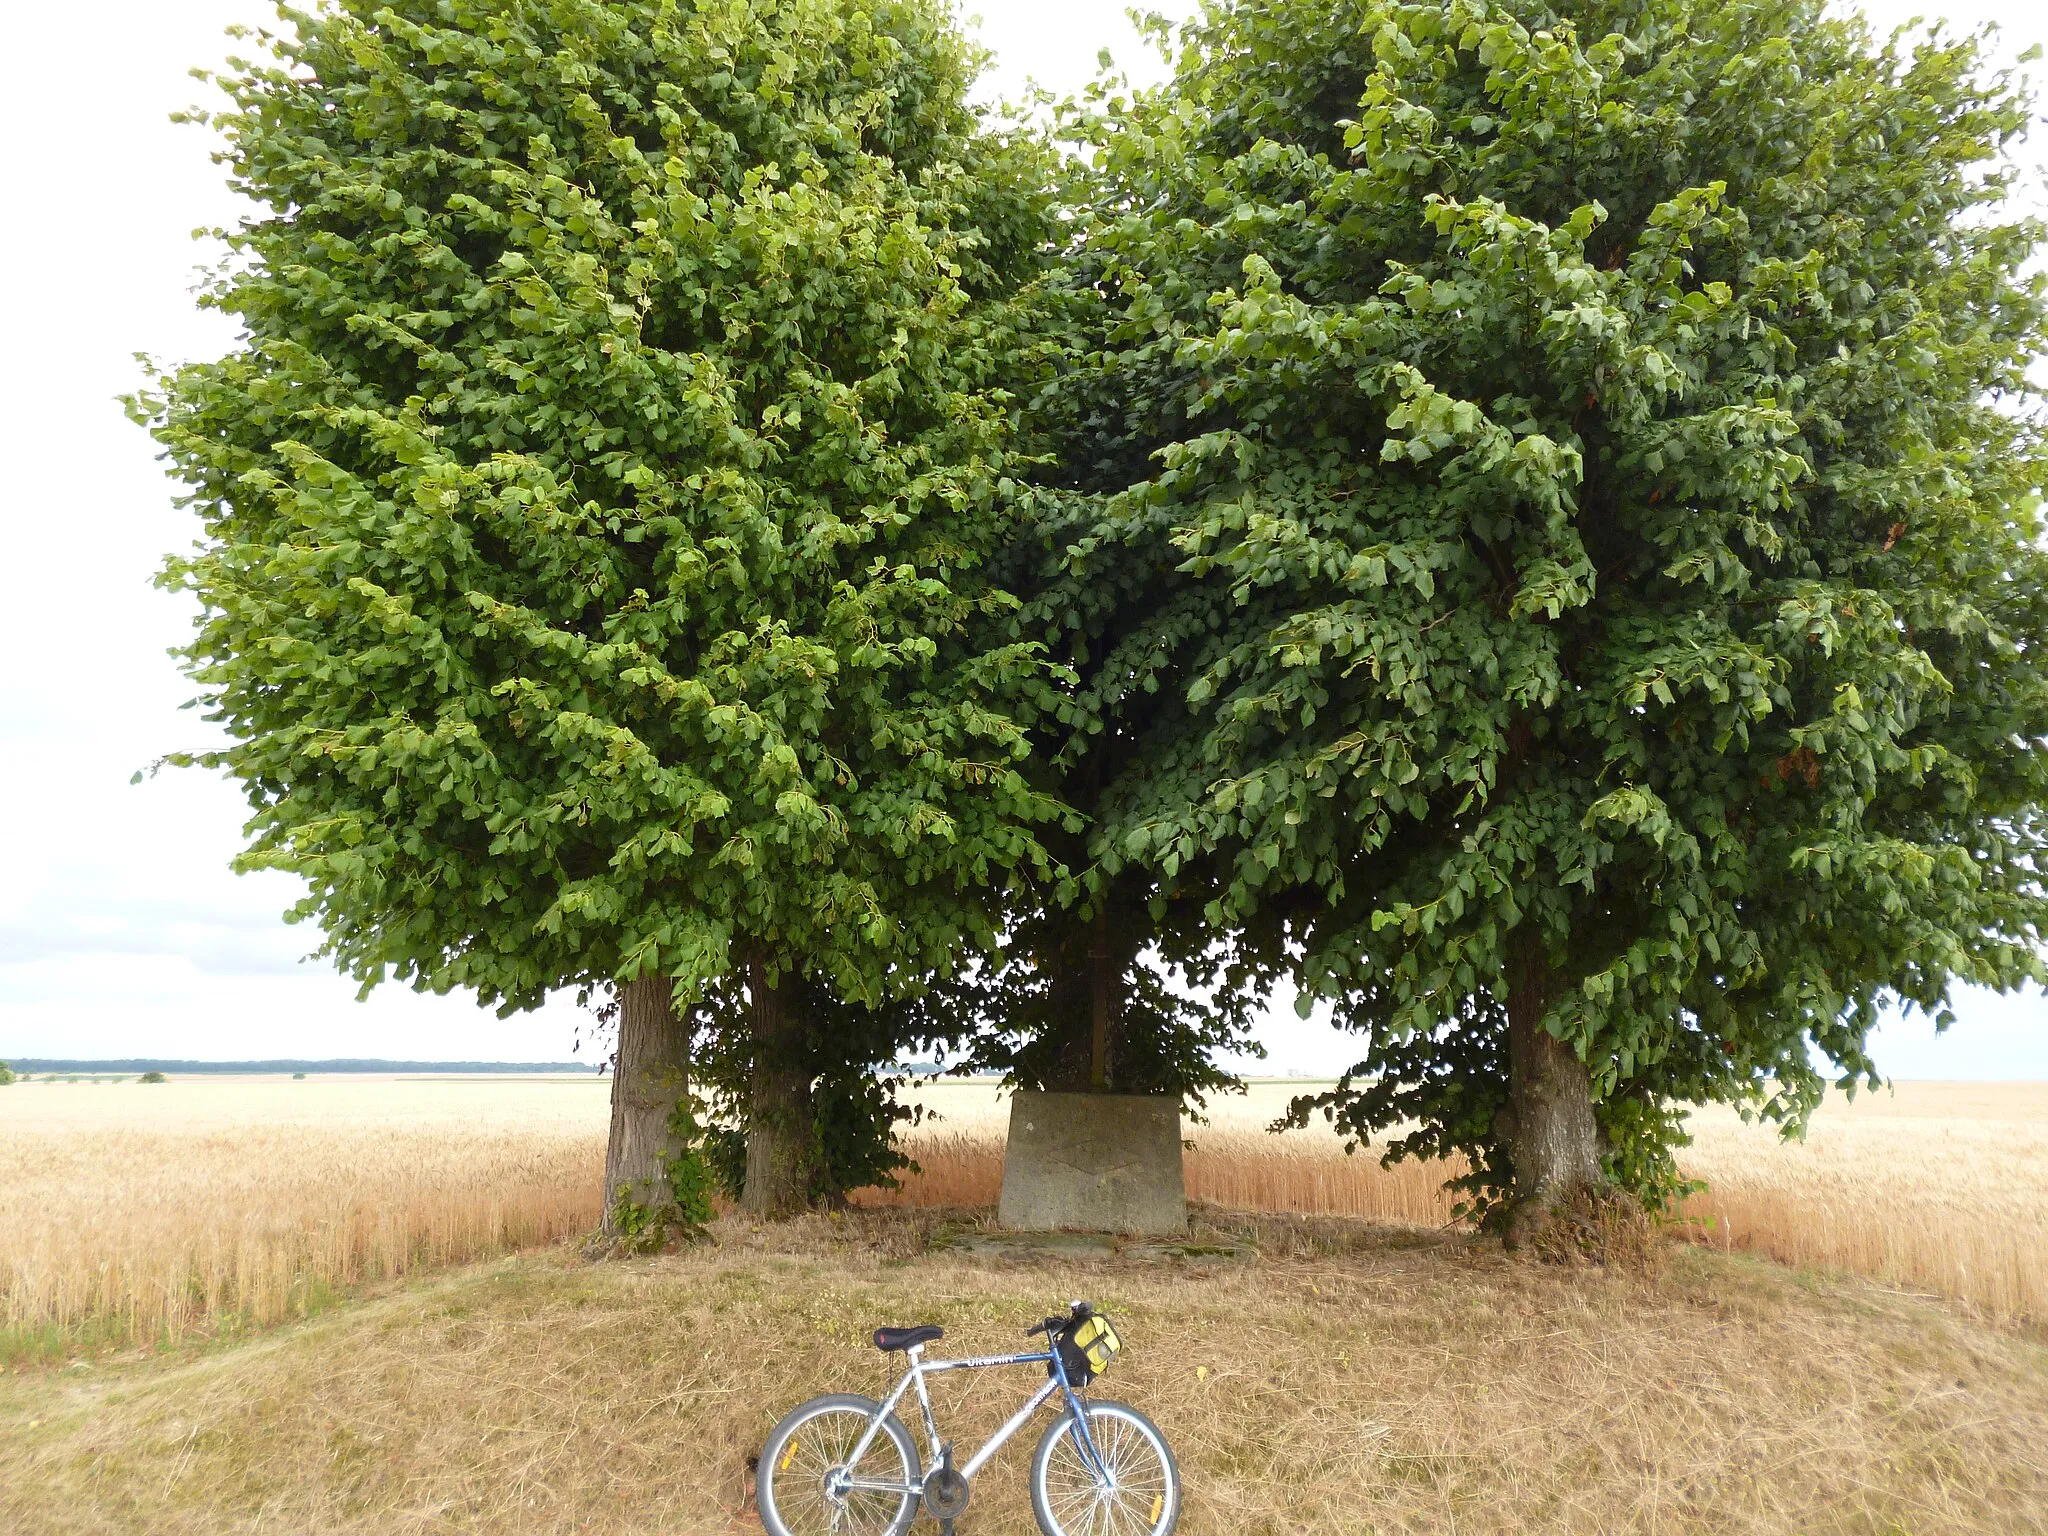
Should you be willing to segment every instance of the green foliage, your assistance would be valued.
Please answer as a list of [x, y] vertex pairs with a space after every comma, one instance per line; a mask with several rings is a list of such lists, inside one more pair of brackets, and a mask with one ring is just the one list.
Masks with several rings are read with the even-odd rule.
[[16, 1075], [7, 1063], [0, 1061], [0, 1086], [10, 1085], [16, 1081]]
[[714, 1217], [712, 1198], [716, 1184], [714, 1169], [703, 1149], [705, 1130], [702, 1102], [690, 1095], [682, 1095], [672, 1110], [668, 1127], [671, 1139], [678, 1150], [665, 1160], [665, 1175], [673, 1204], [674, 1218], [685, 1230], [695, 1233]]
[[635, 1200], [630, 1183], [621, 1183], [615, 1193], [609, 1213], [608, 1230], [616, 1236], [612, 1240], [627, 1252], [642, 1254], [659, 1252], [666, 1246], [673, 1228], [672, 1214], [668, 1205]]
[[245, 785], [252, 811], [242, 869], [287, 869], [310, 890], [293, 915], [323, 927], [326, 953], [368, 987], [389, 976], [518, 1008], [557, 988], [661, 973], [704, 988], [748, 955], [869, 1002], [951, 970], [995, 940], [1006, 882], [1053, 872], [1033, 830], [1059, 810], [1018, 771], [1026, 738], [993, 702], [998, 685], [1042, 665], [1030, 646], [974, 644], [969, 629], [1008, 604], [984, 568], [1016, 514], [1015, 286], [1032, 272], [1048, 217], [1043, 149], [982, 131], [963, 104], [970, 59], [934, 0], [792, 0], [679, 7], [660, 0], [340, 0], [225, 78], [227, 164], [259, 211], [228, 238], [235, 257], [205, 299], [246, 332], [225, 359], [182, 367], [132, 402], [191, 489], [205, 536], [165, 577], [204, 609], [186, 662], [231, 746], [172, 760], [223, 768]]
[[[847, 1002], [820, 985], [799, 982], [796, 1004], [810, 1025], [801, 1046], [810, 1136], [808, 1202], [814, 1206], [841, 1207], [851, 1192], [868, 1187], [895, 1188], [897, 1171], [917, 1167], [897, 1146], [897, 1128], [921, 1122], [924, 1108], [901, 1102], [907, 1075], [889, 1069], [904, 1053], [941, 1054], [958, 1045], [972, 1026], [951, 1009], [960, 985], [942, 980], [876, 1007]], [[715, 1021], [742, 1008], [737, 988], [725, 983], [709, 992], [691, 1023], [702, 1043], [692, 1069], [710, 1104], [698, 1145], [713, 1182], [729, 1199], [739, 1200], [745, 1188], [747, 1149], [745, 1126], [757, 1046], [743, 1032], [715, 1029]]]
[[[1194, 911], [1175, 914], [1194, 923], [1171, 927], [1154, 921], [1143, 904], [1125, 904], [1111, 928], [1113, 1021], [1108, 1049], [1108, 1092], [1181, 1097], [1198, 1109], [1211, 1093], [1241, 1091], [1242, 1083], [1215, 1063], [1216, 1053], [1263, 1054], [1252, 1033], [1266, 994], [1268, 978], [1243, 962], [1235, 947], [1218, 941]], [[1000, 953], [964, 982], [935, 991], [933, 1002], [972, 1029], [960, 1061], [961, 1069], [997, 1075], [1010, 1088], [1079, 1092], [1088, 1086], [1092, 1037], [1091, 949], [1098, 933], [1083, 911], [1051, 901], [1014, 922]]]
[[1363, 1037], [1363, 1060], [1317, 1107], [1392, 1157], [1464, 1154], [1475, 1214], [1509, 1192], [1507, 975], [1589, 1066], [1611, 1176], [1653, 1205], [1674, 1193], [1681, 1107], [1722, 1100], [1799, 1126], [1828, 1081], [1873, 1081], [1867, 1031], [1888, 999], [1944, 1015], [1950, 987], [2040, 978], [2048, 571], [2038, 499], [2044, 448], [2026, 370], [2045, 337], [2037, 227], [2002, 208], [2029, 103], [1968, 38], [1882, 44], [1812, 0], [1264, 0], [1206, 10], [1160, 92], [1092, 95], [1064, 127], [1092, 151], [1059, 191], [1043, 144], [987, 132], [963, 106], [970, 61], [937, 1], [340, 0], [224, 79], [229, 167], [256, 207], [208, 299], [245, 332], [227, 358], [176, 370], [132, 403], [190, 486], [205, 537], [165, 578], [202, 602], [188, 667], [232, 744], [189, 757], [239, 778], [253, 807], [244, 866], [299, 874], [329, 955], [369, 987], [387, 976], [525, 1007], [556, 987], [672, 975], [697, 1006], [707, 1096], [671, 1178], [679, 1207], [740, 1183], [752, 1044], [735, 1029], [738, 966], [800, 991], [817, 1199], [893, 1177], [901, 1053], [932, 1046], [1033, 1084], [1070, 1079], [1095, 980], [1117, 978], [1115, 1087], [1200, 1094], [1281, 975]]
[[1088, 845], [1106, 878], [1136, 868], [1261, 956], [1290, 956], [1306, 1009], [1322, 998], [1364, 1039], [1364, 1060], [1321, 1106], [1360, 1138], [1395, 1133], [1389, 1156], [1466, 1154], [1479, 1210], [1513, 1183], [1503, 1123], [1508, 949], [1537, 934], [1546, 1026], [1589, 1063], [1612, 1175], [1652, 1203], [1675, 1188], [1676, 1105], [1734, 1101], [1797, 1127], [1826, 1084], [1874, 1079], [1866, 1034], [1887, 998], [1936, 1013], [1956, 982], [2008, 988], [2040, 973], [2048, 580], [2037, 497], [2043, 450], [2025, 370], [2043, 341], [2043, 283], [2028, 268], [2041, 231], [2002, 208], [2013, 173], [2000, 151], [2030, 120], [2019, 85], [1986, 73], [1974, 38], [1882, 44], [1812, 0], [1378, 3], [1271, 0], [1213, 9], [1183, 34], [1175, 80], [1126, 109], [1082, 109], [1067, 126], [1095, 149], [1090, 211], [1040, 310], [1074, 358], [1039, 404], [1066, 466], [1032, 532], [1064, 574], [1035, 595], [1014, 633], [1054, 645], [1082, 682], [1045, 711], [1122, 743]]
[[[924, 1117], [924, 1107], [904, 1104], [899, 1097], [907, 1078], [876, 1068], [886, 1066], [848, 1060], [844, 1048], [832, 1049], [811, 1086], [815, 1147], [812, 1159], [811, 1204], [837, 1208], [853, 1190], [872, 1187], [895, 1189], [899, 1170], [916, 1171], [917, 1165], [897, 1145], [898, 1126], [916, 1126]], [[834, 1047], [840, 1043], [828, 1022], [822, 1024], [815, 1038], [820, 1046]]]
[[169, 1081], [162, 1071], [151, 1071], [141, 1074], [136, 1081], [143, 1084], [161, 1084]]
[[736, 1203], [744, 1193], [747, 1158], [747, 1137], [743, 1125], [733, 1118], [721, 1119], [715, 1118], [707, 1121], [702, 1144], [702, 1155], [717, 1191]]

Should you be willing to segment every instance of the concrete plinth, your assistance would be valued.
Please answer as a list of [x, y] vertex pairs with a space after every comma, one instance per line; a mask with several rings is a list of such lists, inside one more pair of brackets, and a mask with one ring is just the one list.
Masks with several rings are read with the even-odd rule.
[[999, 1211], [1000, 1225], [1017, 1230], [1083, 1230], [1152, 1235], [1179, 1232], [1187, 1222], [1178, 1097], [1019, 1092], [1013, 1098]]

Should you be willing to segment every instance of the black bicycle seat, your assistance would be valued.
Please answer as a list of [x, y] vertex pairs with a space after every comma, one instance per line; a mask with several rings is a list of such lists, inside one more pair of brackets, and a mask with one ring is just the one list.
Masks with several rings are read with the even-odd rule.
[[917, 1325], [908, 1327], [893, 1328], [889, 1327], [878, 1328], [873, 1335], [875, 1346], [883, 1352], [899, 1351], [937, 1341], [943, 1337], [945, 1329], [936, 1325]]

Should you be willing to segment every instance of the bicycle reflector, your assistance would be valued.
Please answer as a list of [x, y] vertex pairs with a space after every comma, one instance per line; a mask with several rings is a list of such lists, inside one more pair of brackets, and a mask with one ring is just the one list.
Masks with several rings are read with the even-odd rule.
[[1085, 1385], [1104, 1372], [1120, 1349], [1120, 1339], [1108, 1319], [1100, 1314], [1092, 1314], [1067, 1331], [1062, 1341], [1062, 1360], [1070, 1379], [1081, 1385]]

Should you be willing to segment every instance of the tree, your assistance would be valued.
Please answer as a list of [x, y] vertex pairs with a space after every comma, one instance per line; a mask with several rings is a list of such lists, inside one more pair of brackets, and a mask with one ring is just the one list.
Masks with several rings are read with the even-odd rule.
[[[804, 1035], [788, 1042], [786, 1055], [768, 1065], [800, 1084], [808, 1109], [804, 1154], [805, 1198], [814, 1208], [843, 1209], [852, 1190], [873, 1187], [894, 1188], [896, 1171], [915, 1166], [897, 1142], [897, 1127], [921, 1121], [924, 1109], [901, 1099], [910, 1075], [899, 1065], [906, 1057], [941, 1058], [956, 1050], [973, 1030], [973, 1022], [956, 1004], [964, 979], [942, 976], [911, 992], [873, 1006], [849, 1002], [813, 981], [797, 981], [797, 1007], [809, 1026]], [[743, 1199], [754, 1174], [743, 1116], [763, 1061], [744, 1037], [717, 1028], [717, 1021], [745, 1007], [734, 986], [709, 988], [686, 1023], [705, 1045], [694, 1066], [708, 1104], [704, 1143], [711, 1173], [725, 1193]]]
[[0, 1086], [12, 1085], [16, 1080], [16, 1075], [8, 1064], [0, 1061]]
[[688, 1061], [681, 1014], [724, 984], [753, 1058], [747, 1204], [774, 1215], [803, 1202], [807, 1085], [781, 1066], [806, 1034], [798, 982], [861, 1006], [918, 988], [994, 942], [1005, 883], [1055, 875], [1034, 833], [1058, 808], [1017, 772], [1025, 737], [992, 702], [996, 686], [1039, 665], [1028, 646], [975, 644], [969, 627], [1008, 601], [984, 571], [1015, 513], [1012, 291], [1034, 268], [1047, 215], [1043, 150], [984, 131], [962, 103], [972, 61], [935, 0], [777, 0], [678, 7], [663, 0], [339, 0], [222, 77], [227, 165], [260, 212], [226, 236], [233, 258], [203, 302], [236, 317], [246, 337], [227, 357], [166, 374], [135, 401], [204, 519], [204, 540], [165, 577], [203, 606], [186, 662], [230, 745], [171, 759], [225, 769], [253, 807], [240, 867], [288, 869], [309, 886], [293, 917], [319, 923], [326, 954], [368, 988], [389, 977], [517, 1010], [562, 987], [622, 987], [609, 1187], [637, 1227], [669, 1199]]
[[1953, 982], [2010, 987], [2040, 974], [2048, 580], [2037, 499], [2044, 454], [2025, 369], [2044, 338], [2037, 227], [2003, 209], [2013, 174], [1999, 152], [2029, 121], [2020, 85], [1985, 72], [1979, 38], [1881, 43], [1812, 0], [1265, 4], [1219, 5], [1183, 32], [1174, 80], [1124, 113], [1081, 113], [1101, 180], [1063, 289], [1078, 346], [1060, 394], [1077, 488], [1094, 496], [1066, 547], [1081, 590], [1124, 628], [1109, 688], [1171, 695], [1105, 795], [1093, 853], [1205, 895], [1219, 930], [1276, 925], [1303, 991], [1364, 1037], [1364, 1060], [1318, 1106], [1361, 1139], [1395, 1132], [1386, 1158], [1464, 1154], [1471, 1207], [1517, 1239], [1575, 1238], [1555, 1217], [1624, 1189], [1653, 1203], [1672, 1191], [1683, 1106], [1733, 1101], [1797, 1128], [1827, 1083], [1874, 1081], [1867, 1031], [1888, 999], [1944, 1014]]
[[1039, 349], [1055, 360], [1036, 374], [1028, 422], [1042, 450], [1025, 516], [995, 560], [1001, 584], [1021, 601], [990, 621], [1004, 639], [1040, 648], [1056, 665], [1012, 678], [1006, 701], [1037, 748], [1026, 768], [1040, 788], [1080, 813], [1079, 820], [1048, 831], [1047, 842], [1073, 880], [1024, 888], [1012, 909], [1003, 949], [947, 994], [953, 1016], [974, 1022], [968, 1062], [1026, 1090], [1191, 1096], [1242, 1086], [1213, 1059], [1219, 1051], [1261, 1055], [1251, 1029], [1279, 971], [1277, 950], [1246, 924], [1228, 932], [1207, 921], [1200, 896], [1216, 874], [1208, 867], [1165, 870], [1124, 859], [1097, 834], [1122, 813], [1121, 796], [1183, 729], [1186, 639], [1215, 616], [1204, 601], [1190, 609], [1180, 556], [1160, 537], [1105, 535], [1105, 502], [1144, 470], [1143, 454], [1118, 453], [1106, 424], [1144, 395], [1101, 366], [1105, 317], [1097, 252], [1087, 240], [1100, 200], [1116, 192], [1071, 162], [1062, 195], [1075, 237], [1024, 299]]
[[663, 1245], [673, 1227], [691, 1231], [710, 1216], [690, 1096], [691, 1036], [675, 1017], [671, 979], [658, 973], [636, 977], [618, 989], [613, 1012], [617, 1025], [604, 1188], [609, 1199], [604, 1230], [613, 1239], [653, 1249]]

